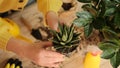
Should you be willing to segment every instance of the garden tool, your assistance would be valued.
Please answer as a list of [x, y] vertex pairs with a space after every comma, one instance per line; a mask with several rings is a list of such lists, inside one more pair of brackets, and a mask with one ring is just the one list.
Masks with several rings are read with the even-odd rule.
[[14, 59], [10, 58], [7, 62], [7, 65], [6, 63], [5, 68], [24, 68], [22, 66], [22, 62], [18, 59]]
[[11, 20], [7, 18], [0, 18], [0, 22], [6, 23], [5, 24], [4, 26], [12, 36], [17, 38], [28, 42], [32, 42], [33, 41], [21, 35], [20, 34], [20, 30], [17, 24], [15, 23]]
[[99, 52], [94, 54], [95, 53], [90, 52], [89, 51], [86, 55], [84, 62], [84, 68], [101, 68], [99, 67], [100, 65], [100, 53]]

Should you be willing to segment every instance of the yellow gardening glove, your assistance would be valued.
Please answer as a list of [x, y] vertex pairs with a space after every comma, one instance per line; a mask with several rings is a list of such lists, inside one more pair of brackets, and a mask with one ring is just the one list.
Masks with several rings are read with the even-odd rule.
[[17, 59], [15, 59], [15, 60], [11, 58], [11, 60], [10, 58], [5, 66], [5, 68], [22, 68], [22, 62]]

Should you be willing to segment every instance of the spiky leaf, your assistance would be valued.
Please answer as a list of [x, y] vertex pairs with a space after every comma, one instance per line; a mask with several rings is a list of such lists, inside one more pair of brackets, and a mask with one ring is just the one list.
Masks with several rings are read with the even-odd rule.
[[60, 22], [58, 26], [59, 28], [60, 34], [62, 37], [63, 26], [61, 26]]
[[71, 25], [69, 35], [68, 33], [69, 37], [67, 41], [66, 40], [67, 43], [71, 41], [73, 37], [74, 32], [74, 28], [73, 25]]
[[56, 50], [56, 51], [64, 54], [65, 53], [69, 53], [73, 51], [74, 49], [75, 51], [75, 49], [78, 45], [80, 41], [79, 36], [80, 34], [75, 32], [74, 29], [74, 25], [73, 24], [70, 26], [66, 26], [65, 24], [61, 25], [63, 24], [59, 24], [59, 32], [55, 31], [51, 31], [53, 32], [53, 37], [52, 42], [53, 40], [54, 47]]

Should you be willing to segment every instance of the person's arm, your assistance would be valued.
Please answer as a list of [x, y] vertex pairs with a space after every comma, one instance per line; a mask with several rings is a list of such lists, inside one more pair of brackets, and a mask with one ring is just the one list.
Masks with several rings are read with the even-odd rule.
[[[16, 53], [18, 56], [25, 57], [31, 60], [35, 63], [42, 66], [53, 67], [58, 67], [60, 63], [58, 63], [63, 61], [63, 55], [60, 54], [56, 52], [45, 50], [44, 46], [50, 46], [52, 45], [51, 42], [42, 42], [31, 44], [21, 40], [17, 39], [13, 37], [12, 36], [7, 30], [8, 27], [5, 27], [4, 24], [0, 23], [0, 49], [1, 49], [5, 51], [10, 51]], [[35, 46], [32, 46], [33, 45]]]
[[62, 5], [62, 0], [37, 0], [38, 10], [43, 13], [44, 16], [46, 16], [46, 14], [50, 11], [54, 11], [52, 12], [58, 13], [58, 12], [60, 9]]
[[45, 47], [52, 46], [52, 43], [47, 41], [45, 42], [40, 42], [32, 44], [30, 44], [24, 41], [19, 40], [15, 38], [10, 38], [9, 42], [8, 40], [7, 48], [5, 48], [9, 51], [11, 51], [22, 57], [25, 57], [29, 59], [35, 63], [42, 66], [51, 67], [59, 67], [59, 65], [64, 59], [63, 60], [64, 55], [60, 54], [59, 53], [44, 49], [47, 48]]
[[28, 44], [29, 46], [29, 44], [21, 40], [19, 40], [13, 37], [11, 37], [7, 43], [6, 48], [7, 51], [9, 51], [13, 52], [22, 57], [24, 56], [24, 51], [28, 48], [26, 48]]
[[57, 30], [59, 20], [58, 19], [58, 12], [60, 9], [62, 5], [62, 0], [37, 0], [38, 8], [39, 11], [43, 13], [44, 19], [44, 25], [51, 28], [52, 29]]
[[[0, 28], [0, 49], [4, 50], [5, 52], [6, 50], [6, 46], [8, 41], [11, 37], [11, 33], [10, 35], [8, 32], [1, 28], [1, 25]], [[0, 24], [1, 24], [1, 23], [0, 22]]]

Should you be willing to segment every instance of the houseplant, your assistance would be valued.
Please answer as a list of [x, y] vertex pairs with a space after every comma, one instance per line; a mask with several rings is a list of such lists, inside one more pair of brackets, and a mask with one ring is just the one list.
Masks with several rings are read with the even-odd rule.
[[61, 53], [66, 55], [66, 56], [76, 49], [77, 46], [79, 45], [80, 39], [79, 37], [80, 33], [75, 32], [75, 28], [73, 24], [69, 26], [68, 26], [64, 24], [59, 24], [59, 31], [51, 30], [51, 31], [53, 35], [52, 41], [54, 45], [53, 46], [57, 52]]
[[106, 59], [110, 59], [110, 62], [113, 67], [113, 68], [117, 68], [120, 64], [120, 0], [78, 0], [79, 2], [86, 3], [82, 6], [83, 10], [84, 11], [78, 12], [76, 13], [77, 17], [73, 22], [76, 26], [80, 27], [84, 27], [84, 33], [86, 38], [89, 38], [92, 33], [94, 29], [99, 31], [103, 39], [102, 40], [100, 44], [99, 43], [99, 47], [102, 51], [103, 49], [103, 52], [101, 56], [101, 57]]

